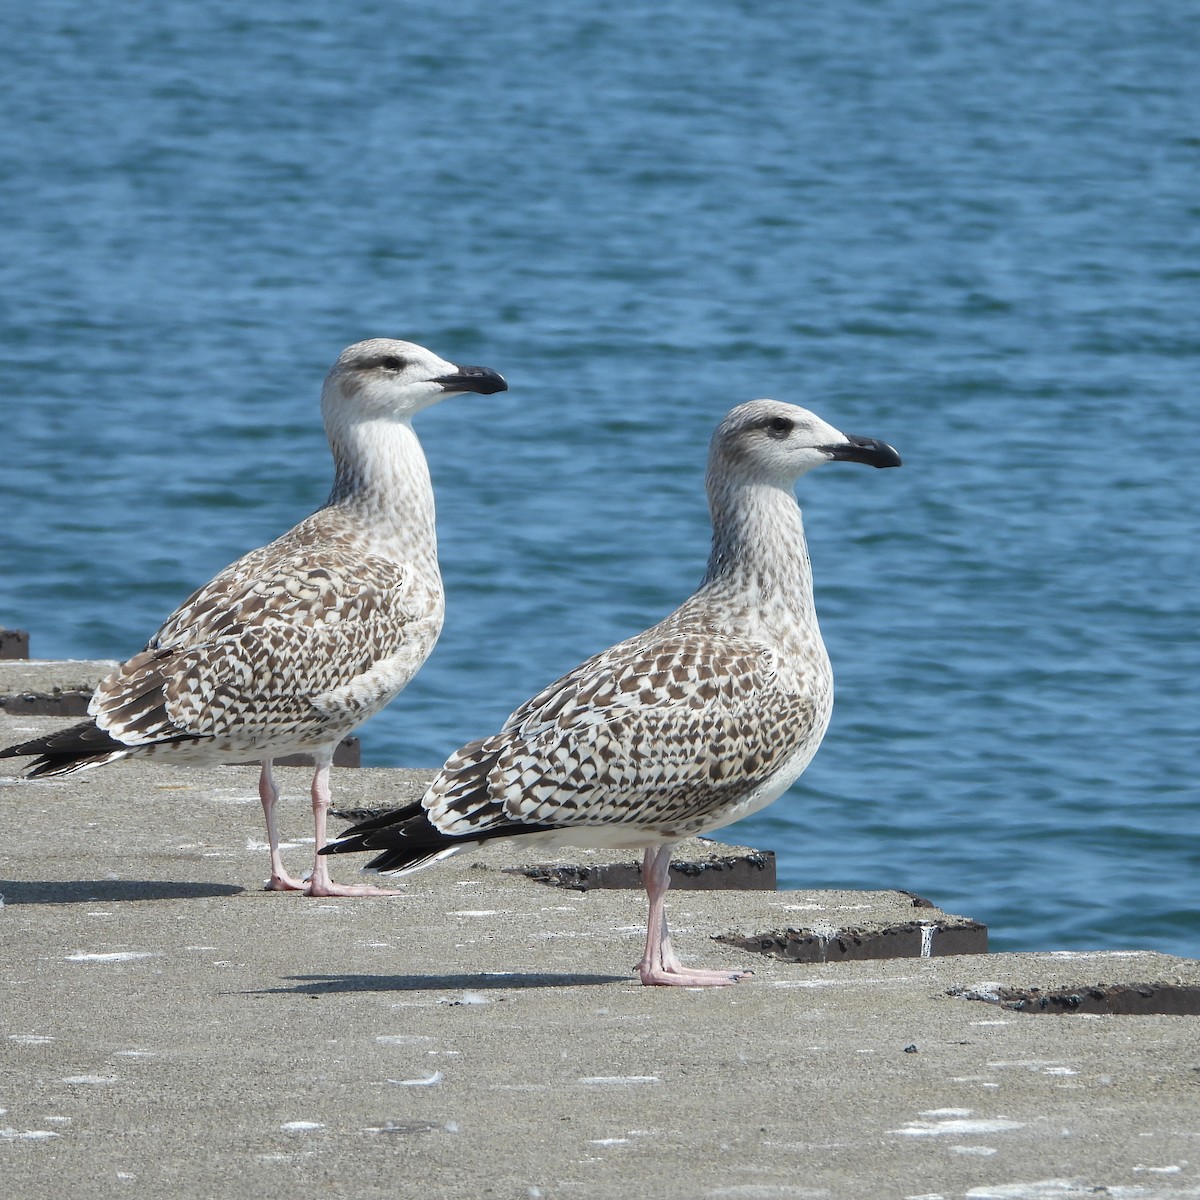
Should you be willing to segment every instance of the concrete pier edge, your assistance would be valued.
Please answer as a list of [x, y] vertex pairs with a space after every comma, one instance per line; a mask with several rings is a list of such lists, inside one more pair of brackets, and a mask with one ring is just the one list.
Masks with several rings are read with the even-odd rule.
[[[752, 967], [754, 976], [726, 990], [642, 989], [630, 974], [644, 934], [644, 900], [623, 866], [588, 856], [531, 864], [502, 849], [457, 857], [412, 877], [392, 899], [320, 901], [259, 891], [267, 863], [252, 766], [193, 770], [127, 762], [64, 780], [20, 781], [18, 761], [0, 760], [0, 820], [6, 833], [0, 879], [0, 1169], [6, 1196], [292, 1197], [312, 1193], [361, 1197], [794, 1197], [1200, 1197], [1200, 961], [1140, 951], [1059, 950], [1033, 954], [943, 953], [976, 924], [903, 892], [774, 891], [760, 886], [687, 888], [687, 881], [741, 872], [750, 885], [766, 870], [761, 852], [700, 842], [688, 847], [668, 905], [678, 948], [688, 963]], [[418, 791], [429, 772], [368, 768], [334, 772], [334, 799], [346, 811], [377, 808]], [[304, 767], [283, 768], [285, 832], [309, 831]], [[0, 708], [0, 745], [68, 720]], [[903, 942], [905, 957], [859, 958], [852, 951], [872, 938]], [[286, 852], [298, 869], [313, 846], [299, 838]], [[334, 876], [350, 879], [353, 861], [339, 859]]]

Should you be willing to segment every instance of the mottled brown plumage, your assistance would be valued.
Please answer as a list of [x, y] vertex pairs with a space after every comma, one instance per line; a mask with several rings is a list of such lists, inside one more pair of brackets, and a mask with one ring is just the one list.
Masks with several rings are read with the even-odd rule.
[[[304, 888], [283, 869], [274, 814], [278, 796], [271, 773], [271, 759], [296, 752], [312, 753], [317, 765], [312, 794], [318, 848], [324, 843], [329, 769], [334, 748], [347, 733], [386, 705], [411, 679], [431, 651], [441, 630], [444, 602], [436, 549], [433, 495], [425, 459], [410, 423], [414, 413], [450, 395], [469, 391], [492, 393], [507, 388], [503, 378], [486, 368], [460, 368], [411, 343], [377, 338], [348, 347], [331, 370], [323, 387], [322, 411], [337, 471], [329, 502], [280, 538], [241, 557], [183, 602], [141, 651], [100, 682], [89, 706], [90, 722], [1, 751], [0, 755], [39, 755], [28, 776], [65, 774], [137, 754], [182, 762], [263, 760], [260, 788], [271, 850], [271, 888]], [[329, 880], [326, 860], [318, 858], [307, 891], [311, 894], [358, 894], [379, 889], [340, 888]]]
[[645, 983], [731, 983], [737, 974], [682, 969], [670, 948], [663, 907], [672, 845], [685, 837], [717, 829], [771, 803], [795, 781], [815, 754], [829, 722], [833, 698], [832, 672], [818, 625], [801, 514], [791, 489], [798, 476], [832, 458], [896, 467], [900, 457], [885, 443], [844, 435], [807, 410], [764, 399], [732, 409], [712, 437], [707, 482], [714, 537], [707, 572], [698, 590], [664, 621], [584, 662], [514, 711], [498, 734], [467, 744], [451, 756], [419, 804], [355, 826], [324, 852], [383, 851], [368, 866], [387, 873], [408, 871], [494, 837], [522, 837], [533, 845], [641, 848], [651, 909], [646, 952], [638, 968]]

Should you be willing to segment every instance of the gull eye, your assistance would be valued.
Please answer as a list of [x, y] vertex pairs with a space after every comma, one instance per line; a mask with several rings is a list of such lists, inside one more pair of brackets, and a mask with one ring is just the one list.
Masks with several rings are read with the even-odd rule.
[[398, 356], [391, 355], [387, 356], [383, 356], [377, 360], [377, 365], [385, 369], [395, 371], [403, 371], [408, 365], [407, 360]]
[[769, 419], [766, 424], [766, 427], [770, 436], [781, 439], [787, 437], [792, 431], [794, 427], [794, 423], [791, 419], [781, 416], [777, 416]]

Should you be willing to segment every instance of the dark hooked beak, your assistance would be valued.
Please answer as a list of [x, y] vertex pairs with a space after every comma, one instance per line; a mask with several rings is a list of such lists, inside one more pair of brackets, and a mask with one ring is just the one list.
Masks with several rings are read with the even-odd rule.
[[899, 467], [902, 461], [896, 450], [886, 443], [876, 439], [846, 434], [847, 443], [819, 447], [832, 459], [836, 460], [858, 462], [878, 468]]
[[504, 378], [497, 372], [489, 368], [480, 366], [461, 366], [452, 374], [436, 378], [432, 382], [440, 384], [447, 393], [475, 392], [481, 394], [491, 394], [506, 391], [508, 386]]

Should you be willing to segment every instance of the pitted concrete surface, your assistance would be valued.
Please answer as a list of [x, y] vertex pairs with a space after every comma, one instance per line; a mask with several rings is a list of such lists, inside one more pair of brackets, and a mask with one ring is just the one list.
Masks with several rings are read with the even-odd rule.
[[[853, 918], [894, 920], [912, 901], [898, 893], [673, 891], [669, 907], [678, 949], [689, 964], [753, 966], [755, 976], [726, 990], [643, 989], [630, 973], [643, 939], [644, 901], [637, 891], [556, 889], [504, 871], [503, 855], [460, 856], [410, 878], [394, 899], [329, 901], [260, 892], [266, 863], [253, 768], [188, 769], [123, 763], [62, 781], [17, 782], [6, 759], [0, 801], [5, 840], [0, 879], [0, 1178], [4, 1197], [545, 1197], [995, 1197], [1200, 1197], [1200, 1017], [1026, 1014], [959, 994], [1141, 983], [1200, 985], [1200, 963], [1145, 952], [982, 955], [810, 964], [779, 961], [712, 941], [713, 935], [794, 926], [816, 911], [833, 926]], [[419, 785], [420, 774], [370, 770], [334, 774], [339, 804], [375, 803]], [[284, 769], [284, 831], [309, 829], [304, 769]], [[40, 722], [0, 716], [0, 739], [15, 741]], [[335, 876], [350, 879], [355, 859], [338, 859]], [[311, 845], [296, 844], [289, 857], [300, 867]]]

